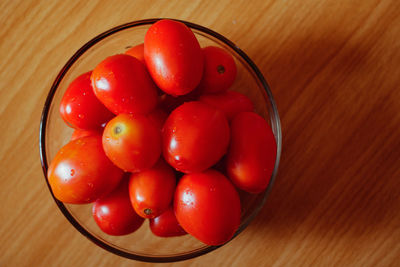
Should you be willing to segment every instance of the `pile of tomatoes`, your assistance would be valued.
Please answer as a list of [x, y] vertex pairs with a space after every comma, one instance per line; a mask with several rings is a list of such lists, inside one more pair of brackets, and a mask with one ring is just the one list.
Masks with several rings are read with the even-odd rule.
[[75, 129], [70, 142], [59, 150], [48, 169], [48, 179], [55, 197], [64, 203], [81, 204], [93, 203], [93, 217], [100, 229], [109, 235], [124, 235], [136, 231], [147, 217], [152, 233], [162, 237], [178, 236], [188, 233], [208, 245], [220, 245], [230, 240], [240, 225], [241, 205], [238, 190], [256, 194], [262, 192], [268, 185], [275, 164], [276, 148], [274, 136], [268, 123], [254, 112], [253, 102], [244, 95], [229, 89], [235, 80], [237, 70], [233, 57], [221, 48], [212, 46], [201, 48], [193, 32], [181, 22], [170, 20], [160, 20], [150, 27], [145, 36], [144, 43], [131, 48], [124, 54], [113, 55], [106, 58], [91, 71], [78, 77], [70, 84], [63, 97], [60, 107], [61, 116], [67, 124]]

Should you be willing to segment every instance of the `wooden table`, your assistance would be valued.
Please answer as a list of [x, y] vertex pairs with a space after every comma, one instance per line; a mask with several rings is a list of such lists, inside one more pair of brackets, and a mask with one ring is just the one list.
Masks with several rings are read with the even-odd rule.
[[270, 84], [279, 109], [283, 129], [283, 151], [277, 180], [262, 212], [241, 235], [226, 246], [202, 257], [170, 265], [178, 266], [400, 266], [400, 33], [400, 0], [374, 0], [234, 1], [76, 1], [2, 0], [0, 4], [0, 70], [0, 138], [1, 142], [0, 197], [0, 266], [134, 266], [144, 264], [118, 257], [96, 246], [76, 231], [62, 215], [52, 200], [44, 180], [39, 160], [38, 140], [39, 122], [43, 104], [52, 82], [63, 65], [76, 50], [94, 36], [114, 26], [134, 20], [156, 17], [169, 17], [187, 20], [213, 29], [229, 38], [244, 50], [257, 64]]

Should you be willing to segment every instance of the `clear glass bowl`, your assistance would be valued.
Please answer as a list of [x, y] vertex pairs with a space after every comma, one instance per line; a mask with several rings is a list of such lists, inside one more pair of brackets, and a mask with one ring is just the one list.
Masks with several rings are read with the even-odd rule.
[[[148, 19], [124, 24], [109, 30], [93, 38], [75, 53], [60, 71], [49, 92], [44, 106], [40, 124], [40, 156], [45, 179], [56, 204], [67, 219], [78, 231], [99, 246], [111, 252], [124, 257], [137, 260], [151, 262], [170, 262], [188, 259], [202, 255], [218, 248], [218, 246], [207, 246], [189, 235], [170, 238], [161, 238], [153, 235], [146, 221], [139, 230], [130, 235], [114, 237], [104, 234], [95, 223], [91, 214], [91, 204], [85, 205], [75, 205], [65, 204], [55, 199], [46, 176], [49, 160], [53, 159], [58, 150], [69, 141], [73, 130], [64, 123], [59, 114], [59, 105], [65, 91], [74, 78], [81, 74], [91, 70], [106, 57], [118, 53], [123, 53], [130, 47], [142, 43], [147, 29], [159, 19]], [[281, 130], [278, 112], [271, 92], [268, 85], [260, 71], [250, 58], [237, 46], [221, 35], [207, 28], [189, 22], [181, 21], [191, 28], [198, 39], [202, 47], [210, 45], [222, 47], [232, 55], [236, 62], [238, 71], [236, 81], [231, 89], [245, 94], [254, 102], [257, 113], [264, 117], [270, 124], [275, 135], [277, 146], [277, 156], [274, 171], [267, 189], [258, 195], [254, 195], [240, 192], [242, 204], [242, 219], [241, 224], [235, 235], [236, 236], [243, 231], [260, 211], [273, 184], [278, 168], [281, 149]]]

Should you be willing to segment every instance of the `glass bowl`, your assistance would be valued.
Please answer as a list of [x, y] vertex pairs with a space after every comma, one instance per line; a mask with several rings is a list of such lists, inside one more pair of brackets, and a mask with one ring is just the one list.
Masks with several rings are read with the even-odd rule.
[[[124, 24], [109, 30], [95, 37], [78, 50], [69, 60], [61, 70], [55, 80], [49, 92], [44, 106], [40, 124], [40, 150], [41, 162], [45, 178], [49, 189], [58, 207], [71, 224], [81, 233], [97, 245], [111, 252], [124, 257], [137, 260], [151, 262], [168, 262], [184, 260], [199, 256], [214, 250], [220, 246], [207, 246], [189, 235], [169, 238], [161, 238], [153, 235], [146, 221], [139, 230], [129, 235], [113, 237], [103, 233], [94, 222], [91, 213], [92, 204], [82, 205], [65, 204], [57, 200], [54, 196], [46, 176], [49, 160], [53, 159], [58, 150], [69, 141], [73, 130], [64, 123], [59, 114], [59, 105], [65, 91], [74, 78], [81, 74], [91, 70], [106, 57], [114, 54], [123, 53], [130, 47], [142, 43], [147, 29], [159, 19], [147, 19]], [[256, 112], [265, 118], [270, 124], [276, 139], [277, 147], [277, 154], [274, 170], [269, 185], [265, 191], [256, 195], [240, 192], [242, 204], [242, 217], [241, 224], [235, 235], [236, 236], [244, 230], [260, 211], [272, 186], [278, 169], [281, 147], [281, 130], [278, 112], [271, 92], [268, 85], [260, 71], [250, 58], [237, 46], [221, 35], [205, 27], [181, 20], [194, 32], [202, 47], [210, 45], [221, 47], [230, 53], [235, 59], [238, 71], [236, 80], [231, 89], [245, 94], [254, 102]]]

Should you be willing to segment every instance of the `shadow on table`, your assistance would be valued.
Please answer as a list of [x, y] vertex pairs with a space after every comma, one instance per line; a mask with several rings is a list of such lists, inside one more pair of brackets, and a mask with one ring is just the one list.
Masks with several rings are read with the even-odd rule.
[[[262, 211], [248, 231], [258, 231], [261, 227], [264, 234], [283, 236], [299, 231], [324, 235], [329, 232], [342, 234], [359, 235], [371, 229], [375, 229], [384, 218], [397, 211], [400, 206], [398, 192], [394, 177], [383, 177], [379, 174], [384, 170], [395, 174], [396, 158], [400, 157], [400, 152], [393, 152], [393, 147], [400, 148], [400, 141], [393, 139], [394, 144], [386, 146], [385, 137], [381, 135], [381, 130], [388, 127], [387, 121], [396, 116], [398, 110], [392, 105], [381, 106], [385, 100], [374, 99], [374, 91], [380, 84], [371, 77], [377, 69], [369, 59], [371, 43], [357, 43], [349, 37], [332, 36], [328, 39], [291, 38], [273, 55], [269, 55], [264, 47], [253, 53], [262, 62], [256, 62], [270, 84], [281, 116], [283, 139], [283, 151], [277, 179]], [[399, 132], [398, 127], [392, 124], [392, 130]], [[384, 156], [388, 154], [393, 154], [388, 159]]]

